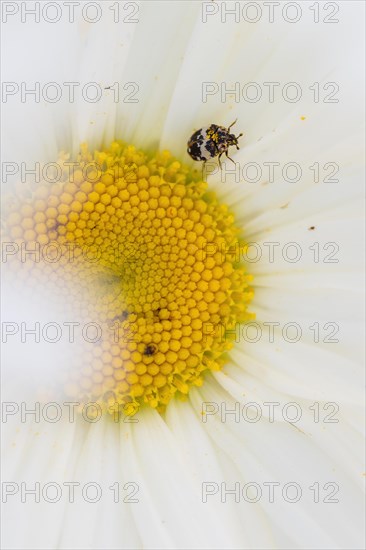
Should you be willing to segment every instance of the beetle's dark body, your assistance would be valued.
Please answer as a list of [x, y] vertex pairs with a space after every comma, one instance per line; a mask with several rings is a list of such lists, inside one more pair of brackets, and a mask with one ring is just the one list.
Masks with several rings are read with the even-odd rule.
[[234, 162], [228, 155], [229, 146], [235, 146], [239, 150], [238, 139], [242, 134], [236, 136], [230, 133], [230, 128], [234, 125], [236, 121], [227, 128], [214, 124], [212, 124], [208, 127], [201, 128], [192, 135], [187, 144], [187, 151], [193, 160], [206, 162], [210, 159], [218, 157], [220, 166], [221, 166], [220, 159], [221, 156], [224, 152], [228, 158]]

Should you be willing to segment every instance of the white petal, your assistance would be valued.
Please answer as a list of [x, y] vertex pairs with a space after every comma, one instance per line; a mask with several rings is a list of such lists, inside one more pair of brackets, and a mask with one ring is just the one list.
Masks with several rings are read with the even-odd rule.
[[[233, 465], [238, 469], [240, 478], [233, 475], [226, 475], [224, 482], [240, 481], [242, 486], [246, 483], [257, 483], [263, 492], [259, 503], [271, 516], [273, 533], [278, 548], [325, 548], [346, 547], [351, 539], [356, 548], [361, 542], [360, 535], [363, 519], [358, 510], [356, 502], [360, 503], [362, 497], [356, 483], [348, 479], [347, 472], [337, 464], [337, 456], [338, 440], [327, 439], [328, 448], [324, 451], [318, 444], [313, 443], [313, 437], [309, 434], [303, 433], [290, 423], [270, 423], [263, 418], [256, 422], [235, 421], [235, 416], [227, 414], [226, 421], [220, 420], [220, 415], [209, 416], [206, 423], [207, 430], [226, 456], [228, 461], [232, 464], [228, 471], [235, 471]], [[235, 411], [235, 402], [216, 384], [208, 383], [201, 390], [192, 392], [192, 401], [199, 416], [202, 409], [202, 402], [224, 403], [228, 410]], [[316, 503], [312, 499], [311, 486], [318, 482], [322, 488], [328, 481], [337, 484], [331, 487], [340, 490], [339, 502], [333, 505], [332, 513], [328, 512], [330, 504], [323, 501]], [[300, 488], [301, 499], [292, 505], [280, 494], [287, 483], [296, 483]], [[265, 492], [268, 483], [279, 483], [279, 493], [272, 504]], [[242, 506], [249, 505], [243, 498]], [[332, 526], [336, 516], [339, 520]]]

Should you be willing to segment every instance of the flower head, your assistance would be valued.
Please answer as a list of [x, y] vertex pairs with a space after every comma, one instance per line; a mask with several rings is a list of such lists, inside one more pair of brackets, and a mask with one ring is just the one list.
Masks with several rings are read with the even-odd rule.
[[[75, 14], [65, 23], [66, 5], [35, 3], [40, 15], [30, 19], [24, 12], [27, 3], [6, 3], [5, 50], [6, 107], [3, 120], [7, 131], [5, 196], [14, 197], [6, 204], [3, 220], [6, 291], [4, 308], [5, 464], [5, 546], [15, 548], [357, 548], [362, 546], [362, 367], [360, 359], [362, 305], [360, 241], [362, 216], [361, 59], [361, 3], [157, 2], [74, 3]], [[206, 162], [205, 173], [187, 152], [187, 141], [196, 131], [214, 125], [227, 128], [236, 117], [244, 136], [228, 153], [234, 161]], [[50, 22], [52, 6], [61, 12], [61, 20]], [[108, 413], [122, 405], [122, 416]]]

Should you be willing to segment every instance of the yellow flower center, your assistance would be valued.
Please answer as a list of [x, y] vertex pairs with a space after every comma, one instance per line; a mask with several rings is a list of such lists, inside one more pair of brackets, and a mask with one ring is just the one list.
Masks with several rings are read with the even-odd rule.
[[109, 148], [91, 153], [84, 144], [76, 163], [72, 164], [65, 155], [59, 160], [63, 175], [57, 183], [38, 185], [29, 198], [13, 201], [5, 218], [5, 232], [16, 245], [40, 246], [47, 263], [28, 262], [19, 264], [29, 281], [52, 288], [54, 294], [67, 296], [75, 313], [86, 318], [100, 328], [101, 337], [97, 341], [85, 344], [82, 354], [77, 354], [64, 382], [66, 394], [83, 403], [96, 402], [105, 410], [114, 411], [115, 407], [131, 405], [131, 411], [145, 403], [162, 411], [173, 396], [184, 397], [192, 385], [202, 385], [205, 371], [221, 369], [233, 342], [225, 333], [232, 327], [253, 317], [246, 309], [253, 293], [249, 286], [251, 279], [240, 259], [240, 233], [227, 206], [219, 203], [215, 194], [207, 190], [207, 184], [167, 152], [149, 155], [121, 142], [113, 142]]

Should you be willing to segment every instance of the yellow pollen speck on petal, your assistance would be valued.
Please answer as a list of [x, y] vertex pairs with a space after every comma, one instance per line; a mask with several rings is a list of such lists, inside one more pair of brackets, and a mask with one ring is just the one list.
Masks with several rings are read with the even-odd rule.
[[[3, 221], [3, 234], [14, 239], [18, 246], [25, 243], [28, 249], [37, 244], [47, 250], [47, 263], [27, 262], [17, 267], [17, 276], [40, 288], [50, 288], [55, 295], [63, 297], [75, 313], [102, 327], [101, 338], [78, 353], [63, 382], [65, 393], [81, 403], [93, 402], [112, 414], [121, 405], [126, 414], [134, 414], [142, 404], [163, 411], [173, 397], [185, 398], [191, 387], [203, 385], [206, 371], [220, 370], [228, 359], [228, 351], [233, 347], [233, 335], [238, 324], [255, 318], [247, 309], [253, 297], [252, 279], [241, 260], [246, 248], [232, 214], [199, 177], [165, 151], [150, 155], [116, 140], [108, 148], [91, 152], [85, 143], [81, 147], [74, 171], [70, 173], [69, 155], [63, 155], [59, 161], [64, 176], [55, 184], [40, 184], [26, 200], [22, 197], [11, 201]], [[70, 249], [74, 253], [70, 262]]]

